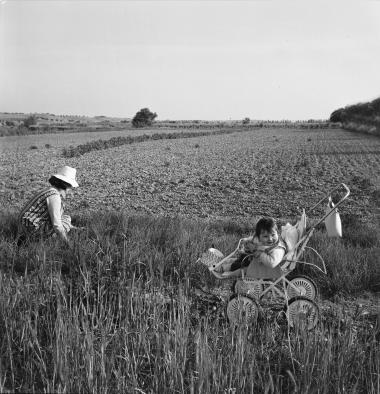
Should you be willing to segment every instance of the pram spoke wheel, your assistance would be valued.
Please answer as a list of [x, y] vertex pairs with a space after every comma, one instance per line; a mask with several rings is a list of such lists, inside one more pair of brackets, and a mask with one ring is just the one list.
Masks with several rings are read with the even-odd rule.
[[258, 300], [263, 290], [263, 286], [259, 281], [255, 280], [242, 279], [238, 279], [234, 285], [234, 289], [235, 293], [240, 294], [250, 295], [252, 297]]
[[299, 296], [289, 300], [288, 307], [286, 311], [289, 326], [295, 329], [302, 330], [310, 330], [314, 329], [318, 322], [319, 318], [319, 309], [316, 303], [312, 300], [305, 297]]
[[257, 319], [258, 313], [258, 306], [256, 302], [252, 299], [246, 296], [240, 295], [236, 295], [228, 302], [227, 307], [227, 315], [228, 319], [231, 324], [244, 324], [242, 323], [250, 324], [255, 323]]
[[299, 296], [303, 296], [313, 300], [317, 297], [317, 288], [314, 282], [311, 278], [302, 275], [298, 275], [298, 276], [290, 280], [290, 284], [288, 284], [287, 290], [288, 298], [291, 298]]

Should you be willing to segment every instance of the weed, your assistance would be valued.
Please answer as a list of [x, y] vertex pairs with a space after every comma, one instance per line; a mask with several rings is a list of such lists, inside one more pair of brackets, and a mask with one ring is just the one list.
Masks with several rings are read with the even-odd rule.
[[379, 239], [377, 231], [367, 223], [363, 222], [358, 215], [348, 214], [342, 216], [342, 226], [350, 230], [344, 233], [343, 240], [349, 245], [355, 246], [363, 248], [367, 248], [374, 247], [379, 244]]

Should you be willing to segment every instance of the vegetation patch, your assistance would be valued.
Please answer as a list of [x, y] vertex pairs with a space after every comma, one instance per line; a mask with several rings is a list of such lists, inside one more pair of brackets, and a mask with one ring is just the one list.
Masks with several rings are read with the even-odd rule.
[[68, 392], [80, 392], [84, 389], [93, 392], [169, 392], [203, 392], [310, 392], [317, 381], [320, 392], [378, 392], [380, 367], [378, 362], [379, 344], [375, 318], [369, 302], [363, 307], [344, 298], [346, 290], [355, 295], [371, 288], [377, 272], [374, 247], [364, 248], [328, 239], [323, 232], [317, 232], [312, 244], [326, 259], [328, 275], [321, 277], [311, 272], [323, 295], [318, 301], [322, 316], [321, 324], [311, 333], [293, 331], [277, 319], [278, 314], [264, 309], [255, 324], [230, 327], [225, 314], [225, 301], [219, 297], [204, 300], [193, 291], [201, 285], [216, 288], [223, 286], [195, 261], [211, 245], [225, 252], [234, 248], [238, 236], [248, 231], [246, 225], [227, 221], [209, 221], [135, 215], [110, 211], [73, 217], [74, 222], [87, 228], [84, 232], [73, 234], [70, 248], [53, 239], [16, 246], [17, 229], [15, 213], [2, 213], [0, 220], [0, 345], [0, 392], [60, 392], [64, 386]]
[[370, 102], [356, 104], [337, 109], [331, 114], [330, 119], [331, 122], [340, 122], [345, 129], [380, 136], [380, 97]]
[[77, 147], [71, 146], [63, 149], [63, 156], [68, 158], [73, 157], [77, 157], [89, 152], [96, 150], [103, 150], [124, 145], [138, 143], [153, 140], [174, 139], [189, 138], [212, 135], [229, 134], [240, 131], [246, 131], [243, 129], [223, 129], [221, 130], [195, 132], [182, 132], [145, 134], [137, 136], [116, 137], [106, 140], [101, 139], [76, 146]]

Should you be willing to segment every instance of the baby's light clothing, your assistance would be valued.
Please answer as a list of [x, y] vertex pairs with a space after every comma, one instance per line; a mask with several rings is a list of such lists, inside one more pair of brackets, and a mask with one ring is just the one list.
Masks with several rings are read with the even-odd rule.
[[[283, 240], [280, 238], [274, 245], [266, 246], [260, 243], [258, 237], [252, 235], [243, 246], [243, 251], [237, 259], [231, 266], [231, 271], [241, 268], [247, 267], [247, 276], [258, 278], [266, 278], [277, 277], [277, 275], [281, 273], [281, 269], [278, 266], [282, 260], [286, 252], [286, 246]], [[251, 255], [257, 251], [261, 251], [260, 255], [257, 258]]]

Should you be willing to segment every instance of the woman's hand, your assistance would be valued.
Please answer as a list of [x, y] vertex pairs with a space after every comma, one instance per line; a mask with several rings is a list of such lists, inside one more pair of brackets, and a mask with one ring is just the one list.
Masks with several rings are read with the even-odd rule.
[[88, 228], [86, 227], [82, 227], [72, 226], [71, 229], [82, 231]]

